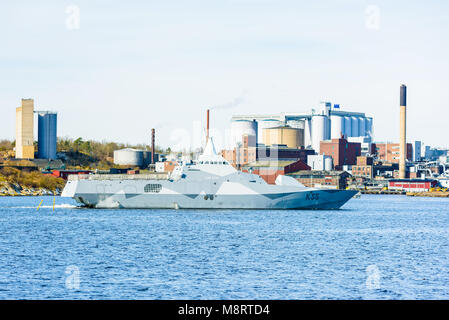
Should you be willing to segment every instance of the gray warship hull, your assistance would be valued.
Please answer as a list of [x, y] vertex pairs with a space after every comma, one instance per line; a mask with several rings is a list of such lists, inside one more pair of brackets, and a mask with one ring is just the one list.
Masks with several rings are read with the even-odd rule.
[[166, 174], [155, 174], [126, 176], [114, 175], [87, 175], [71, 176], [62, 194], [63, 197], [71, 197], [86, 206], [96, 208], [129, 208], [142, 209], [149, 208], [172, 209], [338, 209], [354, 196], [357, 191], [347, 190], [319, 189], [284, 185], [270, 185], [263, 182], [261, 178], [247, 173], [237, 172], [226, 176], [210, 176], [206, 179], [187, 179], [183, 177], [172, 179]]

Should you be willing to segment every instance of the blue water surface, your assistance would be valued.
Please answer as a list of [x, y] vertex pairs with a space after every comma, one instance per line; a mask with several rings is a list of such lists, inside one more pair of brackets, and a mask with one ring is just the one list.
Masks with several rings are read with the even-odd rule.
[[[380, 195], [363, 195], [358, 199], [352, 199], [339, 211], [325, 211], [193, 210], [101, 210], [78, 208], [71, 199], [58, 198], [53, 212], [53, 197], [0, 197], [0, 299], [449, 299], [449, 199]], [[36, 210], [42, 199], [44, 204]]]

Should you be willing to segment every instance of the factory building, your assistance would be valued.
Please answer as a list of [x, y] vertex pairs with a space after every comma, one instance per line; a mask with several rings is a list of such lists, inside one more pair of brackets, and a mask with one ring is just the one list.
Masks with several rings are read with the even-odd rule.
[[22, 99], [22, 105], [16, 108], [16, 143], [15, 148], [16, 158], [21, 159], [34, 159], [34, 99]]
[[357, 164], [353, 166], [352, 167], [352, 175], [356, 177], [363, 177], [368, 179], [372, 179], [374, 176], [374, 164], [373, 157], [362, 156], [358, 156], [360, 157], [357, 157]]
[[[379, 161], [383, 161], [389, 163], [399, 163], [400, 155], [400, 144], [398, 143], [381, 142], [377, 142], [372, 144]], [[413, 147], [411, 143], [407, 143], [407, 160], [412, 162], [413, 156]]]
[[38, 159], [56, 159], [57, 147], [57, 115], [55, 112], [45, 111], [38, 111]]
[[233, 141], [238, 141], [241, 136], [246, 132], [257, 132], [256, 137], [258, 144], [266, 144], [266, 139], [263, 132], [267, 129], [287, 126], [291, 128], [295, 128], [303, 131], [303, 144], [305, 148], [312, 148], [320, 155], [320, 142], [326, 140], [337, 139], [343, 136], [347, 138], [352, 137], [366, 137], [367, 141], [371, 142], [373, 134], [373, 118], [367, 117], [364, 113], [354, 112], [342, 111], [339, 105], [333, 105], [329, 102], [322, 102], [317, 110], [312, 109], [311, 112], [303, 113], [285, 113], [265, 115], [233, 115], [231, 122], [231, 134]]
[[321, 154], [327, 155], [332, 157], [334, 165], [337, 170], [341, 170], [344, 165], [355, 165], [357, 161], [357, 157], [361, 155], [361, 143], [348, 142], [345, 138], [339, 138], [326, 141], [321, 141], [320, 146]]

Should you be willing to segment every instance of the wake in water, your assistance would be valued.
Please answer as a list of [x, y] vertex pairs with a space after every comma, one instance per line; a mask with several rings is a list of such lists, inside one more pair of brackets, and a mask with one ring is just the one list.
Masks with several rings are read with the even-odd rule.
[[[70, 204], [55, 204], [54, 208], [57, 209], [71, 209], [80, 208], [80, 206], [78, 206]], [[37, 209], [37, 208], [39, 204], [35, 205], [37, 206], [6, 206], [3, 208], [20, 209]], [[53, 208], [53, 205], [42, 205], [41, 204], [40, 209], [45, 208]]]

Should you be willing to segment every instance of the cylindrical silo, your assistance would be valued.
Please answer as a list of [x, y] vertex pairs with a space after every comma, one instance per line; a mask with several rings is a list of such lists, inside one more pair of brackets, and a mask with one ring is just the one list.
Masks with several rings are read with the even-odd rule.
[[330, 119], [331, 121], [331, 134], [330, 138], [332, 139], [336, 139], [341, 138], [341, 136], [345, 134], [345, 118], [341, 116], [337, 115], [331, 115]]
[[310, 147], [312, 146], [311, 133], [311, 119], [307, 119], [305, 120], [304, 137], [304, 143], [305, 147]]
[[314, 115], [313, 114], [311, 123], [312, 131], [312, 147], [318, 155], [320, 152], [320, 142], [324, 140], [325, 140], [325, 136], [327, 128], [326, 129], [327, 123], [327, 118], [329, 117], [322, 115]]
[[331, 120], [329, 116], [326, 116], [325, 126], [326, 125], [324, 140], [328, 140], [331, 139]]
[[352, 121], [350, 116], [346, 116], [344, 117], [345, 121], [345, 133], [346, 137], [351, 137], [352, 135]]
[[285, 145], [289, 148], [298, 148], [304, 145], [304, 130], [302, 129], [295, 128], [283, 126], [284, 127], [266, 128], [263, 129], [263, 143], [268, 146], [277, 144], [278, 145]]
[[366, 118], [364, 117], [360, 117], [358, 118], [359, 122], [359, 136], [364, 136], [362, 137], [366, 136]]
[[373, 136], [373, 118], [368, 117], [367, 119], [366, 117], [366, 128], [365, 126], [366, 132], [366, 136], [369, 136], [371, 139]]
[[282, 125], [283, 124], [281, 121], [273, 119], [264, 119], [266, 120], [262, 120], [258, 121], [257, 126], [257, 142], [259, 143], [263, 143], [263, 129], [268, 128], [278, 127]]
[[38, 115], [38, 158], [43, 159], [56, 159], [57, 145], [57, 114], [52, 112], [39, 112]]
[[333, 158], [329, 156], [330, 157], [325, 157], [324, 160], [324, 170], [329, 171], [333, 170]]
[[243, 143], [242, 139], [243, 135], [254, 135], [257, 140], [258, 132], [258, 125], [256, 121], [244, 120], [235, 120], [231, 122], [231, 139], [232, 147], [234, 147], [239, 143]]
[[358, 137], [359, 135], [359, 124], [358, 117], [352, 116], [351, 119], [351, 125], [352, 137]]
[[144, 154], [142, 150], [139, 150], [128, 148], [124, 149], [114, 151], [114, 164], [120, 165], [137, 166], [142, 166], [144, 163]]

